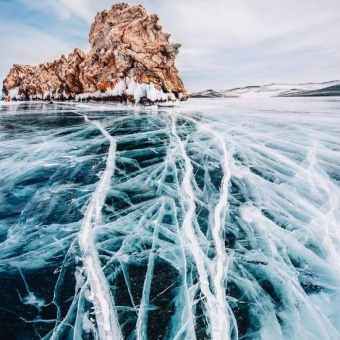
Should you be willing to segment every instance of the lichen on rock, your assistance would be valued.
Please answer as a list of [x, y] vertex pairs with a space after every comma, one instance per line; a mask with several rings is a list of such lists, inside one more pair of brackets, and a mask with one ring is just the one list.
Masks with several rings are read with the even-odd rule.
[[149, 15], [141, 5], [131, 5], [124, 3], [119, 3], [97, 14], [89, 32], [90, 50], [87, 54], [77, 48], [67, 57], [63, 56], [57, 60], [34, 66], [14, 64], [3, 83], [3, 91], [6, 95], [12, 90], [18, 88], [17, 97], [25, 99], [33, 98], [42, 99], [68, 99], [85, 100], [83, 99], [138, 102], [145, 103], [172, 100], [186, 100], [188, 95], [176, 68], [175, 60], [181, 45], [169, 42], [170, 35], [163, 32], [156, 14]]

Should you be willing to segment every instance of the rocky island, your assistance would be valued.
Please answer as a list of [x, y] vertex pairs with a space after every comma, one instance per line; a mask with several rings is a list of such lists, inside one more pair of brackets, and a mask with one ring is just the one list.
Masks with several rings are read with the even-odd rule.
[[181, 45], [169, 42], [170, 35], [163, 32], [156, 14], [149, 15], [141, 5], [130, 5], [126, 3], [114, 4], [111, 9], [97, 13], [89, 34], [90, 50], [87, 54], [77, 48], [70, 54], [52, 62], [46, 62], [37, 66], [14, 64], [3, 83], [3, 93], [13, 99], [28, 100], [32, 99], [47, 100], [88, 100], [126, 102], [146, 104], [187, 99], [188, 94], [179, 75], [175, 65], [175, 60]]

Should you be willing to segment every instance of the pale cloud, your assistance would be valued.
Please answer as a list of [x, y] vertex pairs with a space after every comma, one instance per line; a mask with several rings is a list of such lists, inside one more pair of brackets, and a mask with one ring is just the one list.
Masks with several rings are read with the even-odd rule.
[[72, 18], [77, 17], [82, 19], [90, 23], [93, 21], [94, 15], [93, 8], [94, 10], [94, 2], [90, 0], [48, 0], [40, 1], [22, 0], [18, 0], [21, 4], [36, 10], [47, 11], [53, 11], [60, 19], [65, 20], [72, 20]]
[[[285, 0], [209, 0], [143, 0], [139, 2], [145, 6], [149, 13], [157, 13], [164, 30], [172, 34], [171, 40], [183, 44], [177, 60], [177, 66], [189, 91], [207, 88], [228, 88], [236, 86], [277, 82], [296, 82], [319, 81], [340, 78], [340, 2], [336, 0], [311, 0], [307, 1]], [[60, 27], [60, 32], [63, 32], [63, 22], [79, 31], [79, 22], [83, 23], [83, 27], [89, 27], [83, 33], [83, 43], [81, 47], [86, 49], [89, 28], [97, 11], [110, 8], [114, 3], [110, 0], [48, 0], [42, 1], [18, 0], [24, 6], [49, 15]], [[34, 56], [37, 50], [35, 36], [27, 36], [23, 43], [26, 47], [25, 52], [20, 54], [20, 58], [26, 58], [28, 64], [31, 60], [50, 59], [51, 54], [56, 52], [55, 59], [71, 45], [72, 35], [65, 34], [65, 41], [60, 37], [56, 40], [49, 36], [48, 49], [42, 48], [43, 44], [39, 45], [39, 58]], [[1, 57], [8, 63], [21, 48], [9, 41], [9, 53], [2, 52]], [[14, 37], [16, 33], [11, 31], [10, 37]], [[1, 36], [1, 42], [5, 39]]]
[[69, 54], [74, 48], [73, 44], [60, 39], [55, 38], [54, 36], [37, 30], [33, 28], [18, 24], [11, 29], [11, 34], [8, 34], [8, 28], [10, 24], [5, 22], [0, 22], [0, 28], [1, 44], [2, 48], [0, 50], [0, 74], [3, 78], [8, 73], [13, 63], [36, 65], [45, 61], [51, 61], [58, 58], [63, 54]]

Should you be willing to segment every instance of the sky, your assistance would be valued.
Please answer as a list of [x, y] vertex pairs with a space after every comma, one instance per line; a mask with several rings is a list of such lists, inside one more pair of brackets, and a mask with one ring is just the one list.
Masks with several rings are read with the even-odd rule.
[[[170, 41], [182, 44], [176, 64], [187, 90], [191, 92], [213, 88], [219, 90], [252, 85], [260, 85], [274, 83], [292, 83], [321, 82], [340, 79], [340, 0], [170, 0], [140, 0], [127, 3], [134, 4], [142, 4], [150, 14], [157, 13], [164, 31], [171, 34]], [[20, 63], [34, 65], [59, 58], [72, 52], [76, 46], [87, 52], [89, 50], [88, 35], [91, 25], [97, 12], [111, 7], [116, 2], [111, 0], [0, 0], [0, 81], [4, 79], [13, 63]]]

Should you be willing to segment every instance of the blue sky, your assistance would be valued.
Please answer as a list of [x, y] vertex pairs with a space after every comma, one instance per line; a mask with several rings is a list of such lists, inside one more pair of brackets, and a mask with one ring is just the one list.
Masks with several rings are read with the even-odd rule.
[[[149, 13], [157, 13], [164, 30], [171, 34], [171, 40], [183, 44], [177, 60], [178, 69], [189, 92], [208, 88], [225, 89], [241, 86], [281, 83], [319, 82], [340, 79], [340, 0], [334, 0], [194, 0], [142, 0], [131, 4], [141, 3]], [[97, 12], [111, 7], [115, 2], [107, 0], [0, 0], [0, 80], [5, 77], [13, 63], [35, 64], [56, 59], [78, 47], [88, 52], [88, 35], [92, 21]]]

